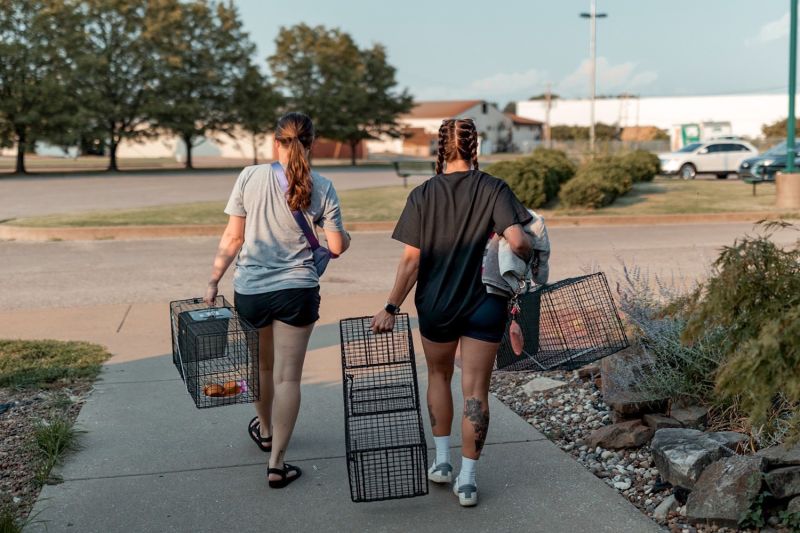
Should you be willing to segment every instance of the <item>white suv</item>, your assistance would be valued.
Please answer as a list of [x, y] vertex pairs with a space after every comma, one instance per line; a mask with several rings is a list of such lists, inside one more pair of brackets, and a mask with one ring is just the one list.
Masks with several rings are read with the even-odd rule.
[[674, 153], [659, 154], [662, 175], [678, 175], [684, 179], [694, 179], [698, 173], [716, 174], [718, 179], [726, 179], [729, 173], [737, 172], [742, 161], [758, 154], [757, 149], [749, 143], [741, 140], [725, 140], [690, 143]]

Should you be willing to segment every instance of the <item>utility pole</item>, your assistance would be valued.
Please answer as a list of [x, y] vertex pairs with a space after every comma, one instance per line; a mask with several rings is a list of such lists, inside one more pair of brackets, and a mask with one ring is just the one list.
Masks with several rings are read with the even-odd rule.
[[595, 144], [595, 108], [596, 86], [596, 22], [597, 18], [607, 18], [607, 13], [597, 13], [596, 6], [596, 0], [591, 0], [590, 9], [590, 13], [580, 13], [581, 18], [590, 18], [590, 79], [590, 151], [594, 154]]
[[552, 103], [551, 83], [547, 81], [546, 90], [546, 99], [545, 129], [545, 133], [548, 149], [553, 147], [552, 141], [551, 128], [550, 115]]
[[789, 105], [787, 125], [787, 150], [786, 173], [793, 173], [795, 170], [795, 129], [796, 121], [795, 106], [796, 84], [796, 59], [797, 37], [797, 18], [798, 0], [790, 0], [790, 23], [789, 78]]

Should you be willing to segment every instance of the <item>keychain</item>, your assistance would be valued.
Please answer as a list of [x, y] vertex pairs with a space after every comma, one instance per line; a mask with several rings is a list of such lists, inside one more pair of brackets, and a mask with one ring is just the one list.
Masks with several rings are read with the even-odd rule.
[[524, 344], [524, 339], [521, 327], [519, 325], [516, 319], [520, 312], [519, 300], [519, 296], [517, 293], [512, 300], [511, 309], [511, 321], [509, 329], [509, 336], [512, 349], [516, 356], [520, 356], [523, 352]]

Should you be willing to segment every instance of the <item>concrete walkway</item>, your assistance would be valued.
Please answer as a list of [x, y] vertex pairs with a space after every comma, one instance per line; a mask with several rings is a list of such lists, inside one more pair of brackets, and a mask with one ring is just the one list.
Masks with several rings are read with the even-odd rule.
[[[330, 298], [311, 343], [303, 385], [303, 404], [287, 460], [304, 468], [304, 478], [282, 491], [268, 489], [265, 481], [265, 457], [246, 436], [246, 423], [252, 416], [252, 407], [246, 404], [199, 411], [194, 407], [167, 355], [152, 356], [168, 352], [167, 307], [128, 319], [125, 349], [119, 344], [113, 347], [118, 354], [106, 366], [77, 422], [84, 431], [81, 450], [69, 456], [58, 472], [65, 482], [44, 488], [35, 509], [39, 523], [30, 526], [27, 531], [106, 532], [333, 531], [486, 531], [646, 533], [660, 531], [659, 527], [498, 401], [491, 399], [492, 424], [479, 471], [480, 505], [473, 509], [461, 509], [449, 489], [431, 484], [428, 497], [357, 505], [350, 501], [344, 454], [343, 415], [337, 320], [340, 315], [356, 316], [374, 308], [379, 298]], [[76, 321], [111, 328], [99, 315], [109, 310], [98, 307], [94, 318], [88, 308]], [[92, 341], [91, 331], [87, 328], [72, 334]], [[64, 331], [49, 336], [70, 338], [66, 321]], [[30, 327], [22, 336], [43, 336]], [[420, 379], [424, 391], [426, 376], [421, 366]], [[100, 340], [111, 335], [99, 331]], [[460, 442], [456, 427], [454, 443]], [[139, 344], [142, 356], [135, 356]]]

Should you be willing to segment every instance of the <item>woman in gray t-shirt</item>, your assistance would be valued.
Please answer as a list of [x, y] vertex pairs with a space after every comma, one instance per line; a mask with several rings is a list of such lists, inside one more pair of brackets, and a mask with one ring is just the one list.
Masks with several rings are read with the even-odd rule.
[[301, 476], [300, 468], [284, 463], [285, 453], [298, 415], [300, 400], [300, 383], [307, 346], [314, 324], [319, 318], [319, 280], [310, 244], [292, 212], [300, 212], [310, 227], [315, 224], [323, 228], [329, 250], [338, 256], [349, 248], [350, 240], [343, 226], [337, 194], [331, 182], [310, 170], [308, 155], [314, 139], [314, 129], [310, 117], [300, 113], [288, 113], [280, 119], [276, 128], [274, 150], [287, 181], [283, 185], [272, 165], [256, 165], [245, 168], [237, 179], [225, 210], [230, 219], [220, 243], [205, 297], [206, 303], [212, 306], [217, 293], [218, 282], [236, 258], [234, 281], [236, 310], [259, 330], [259, 363], [260, 399], [256, 404], [257, 416], [250, 421], [247, 431], [262, 451], [270, 452], [268, 478], [270, 487], [281, 488]]

